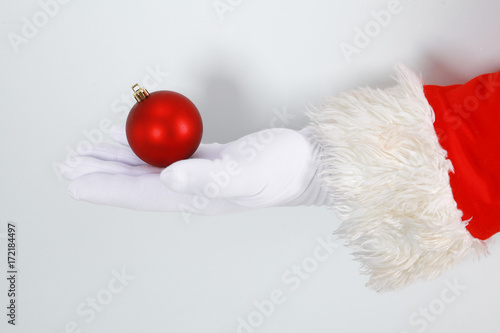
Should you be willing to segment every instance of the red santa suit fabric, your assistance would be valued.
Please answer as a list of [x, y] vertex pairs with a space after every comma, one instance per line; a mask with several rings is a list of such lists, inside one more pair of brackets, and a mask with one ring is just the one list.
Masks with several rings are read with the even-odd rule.
[[435, 121], [434, 126], [441, 145], [447, 152], [455, 171], [450, 174], [450, 183], [455, 201], [462, 212], [464, 220], [470, 220], [467, 229], [475, 237], [484, 241], [500, 231], [500, 72], [478, 76], [465, 84], [446, 86], [424, 85], [424, 94], [435, 112]]

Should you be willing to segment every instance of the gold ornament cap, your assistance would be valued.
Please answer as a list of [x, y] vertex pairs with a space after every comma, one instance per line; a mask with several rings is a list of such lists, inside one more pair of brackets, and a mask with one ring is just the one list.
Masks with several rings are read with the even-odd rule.
[[134, 97], [136, 100], [139, 103], [149, 96], [149, 92], [144, 88], [140, 86], [138, 85], [140, 84], [136, 84], [132, 86], [132, 90], [134, 91]]

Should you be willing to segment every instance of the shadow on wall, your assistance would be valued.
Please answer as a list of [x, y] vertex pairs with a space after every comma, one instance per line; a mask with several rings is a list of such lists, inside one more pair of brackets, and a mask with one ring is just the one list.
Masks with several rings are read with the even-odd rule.
[[204, 93], [203, 98], [200, 102], [200, 109], [204, 110], [209, 116], [204, 118], [204, 125], [206, 130], [204, 134], [204, 141], [209, 142], [228, 142], [236, 139], [248, 131], [249, 126], [252, 121], [252, 113], [251, 106], [246, 95], [246, 91], [241, 88], [241, 85], [235, 77], [231, 77], [230, 73], [225, 73], [222, 71], [218, 70], [211, 73], [203, 79]]
[[[201, 87], [201, 92], [196, 101], [196, 105], [202, 113], [204, 124], [203, 142], [207, 143], [212, 142], [224, 143], [235, 140], [247, 134], [273, 127], [283, 127], [295, 129], [301, 129], [305, 124], [307, 119], [305, 115], [307, 105], [299, 105], [293, 100], [281, 103], [267, 91], [265, 96], [256, 96], [256, 92], [251, 91], [251, 83], [244, 82], [248, 76], [248, 69], [242, 69], [244, 62], [225, 61], [223, 57], [219, 57], [203, 70], [196, 72], [197, 80]], [[306, 96], [297, 96], [296, 100], [304, 100]], [[251, 77], [253, 83], [256, 77]], [[263, 91], [256, 88], [255, 91]], [[276, 122], [272, 120], [278, 118]]]
[[453, 54], [457, 55], [453, 62], [445, 61], [445, 56], [432, 52], [423, 52], [425, 60], [420, 68], [414, 68], [415, 72], [421, 73], [423, 79], [425, 84], [436, 85], [445, 85], [462, 84], [481, 74], [496, 72], [500, 69], [500, 59], [496, 58], [492, 58], [484, 59], [480, 53], [476, 54], [473, 53], [467, 54], [467, 50], [462, 47], [454, 45], [446, 45], [447, 54]]

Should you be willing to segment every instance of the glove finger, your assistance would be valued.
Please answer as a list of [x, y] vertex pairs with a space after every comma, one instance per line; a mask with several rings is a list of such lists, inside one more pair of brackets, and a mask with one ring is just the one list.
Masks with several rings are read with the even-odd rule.
[[99, 144], [95, 145], [90, 149], [80, 154], [80, 156], [86, 156], [91, 157], [105, 161], [113, 161], [126, 164], [132, 166], [138, 166], [147, 164], [139, 158], [135, 154], [129, 147], [119, 146], [114, 144], [104, 143]]
[[90, 174], [78, 178], [69, 184], [68, 190], [71, 196], [78, 200], [82, 200], [96, 204], [108, 205], [139, 210], [156, 211], [185, 212], [198, 213], [192, 203], [193, 199], [191, 195], [172, 192], [160, 182], [159, 174], [150, 174], [139, 176], [96, 174]]
[[131, 176], [138, 176], [148, 174], [160, 174], [163, 169], [155, 167], [145, 164], [137, 166], [133, 166], [118, 162], [112, 161], [105, 161], [89, 156], [80, 156], [78, 163], [73, 164], [63, 163], [60, 169], [60, 172], [62, 176], [69, 180], [73, 180], [86, 175], [93, 174], [110, 174], [108, 175], [117, 174]]
[[166, 168], [161, 174], [161, 180], [167, 187], [176, 192], [200, 195], [209, 199], [220, 198], [232, 198], [252, 196], [258, 193], [262, 188], [262, 183], [258, 177], [250, 177], [250, 174], [244, 170], [236, 160], [227, 157], [215, 160], [199, 159], [190, 159], [177, 162]]
[[188, 194], [173, 192], [162, 184], [158, 174], [151, 174], [138, 176], [95, 174], [91, 174], [79, 178], [70, 183], [68, 190], [71, 196], [76, 199], [86, 201], [91, 203], [146, 211], [177, 212], [188, 213], [202, 215], [219, 215], [244, 211], [249, 209], [234, 204], [226, 200], [220, 199], [209, 199], [204, 197]]
[[124, 146], [129, 147], [129, 144], [126, 135], [125, 124], [120, 124], [118, 125], [114, 125], [110, 130], [109, 136], [116, 142]]

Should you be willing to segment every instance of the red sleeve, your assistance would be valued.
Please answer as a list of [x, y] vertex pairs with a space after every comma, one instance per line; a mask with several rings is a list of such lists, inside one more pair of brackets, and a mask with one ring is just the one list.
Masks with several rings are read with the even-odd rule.
[[464, 212], [463, 220], [471, 220], [467, 228], [474, 237], [485, 240], [500, 231], [500, 72], [481, 75], [462, 85], [443, 86], [425, 85], [424, 92], [435, 113], [435, 121], [434, 126], [441, 145], [448, 153], [448, 157], [454, 166], [454, 173], [450, 173], [450, 183], [457, 206]]

